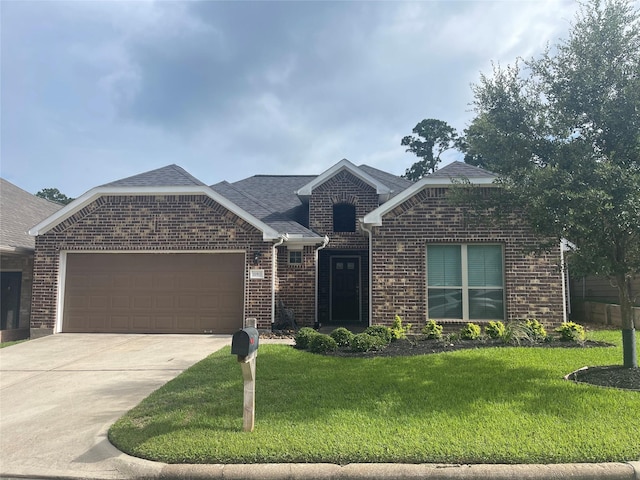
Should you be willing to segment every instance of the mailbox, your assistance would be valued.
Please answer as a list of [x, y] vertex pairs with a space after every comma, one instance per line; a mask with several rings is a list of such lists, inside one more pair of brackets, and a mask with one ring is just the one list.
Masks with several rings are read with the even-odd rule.
[[232, 335], [231, 353], [239, 356], [240, 357], [246, 357], [248, 356], [257, 350], [259, 342], [259, 337], [258, 330], [252, 327], [248, 327], [240, 330]]

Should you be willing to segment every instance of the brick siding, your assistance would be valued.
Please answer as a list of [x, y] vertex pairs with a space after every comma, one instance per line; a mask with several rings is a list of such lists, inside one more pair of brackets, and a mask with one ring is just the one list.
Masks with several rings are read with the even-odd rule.
[[[245, 318], [257, 318], [258, 328], [270, 328], [271, 318], [271, 263], [272, 247], [270, 243], [264, 242], [260, 231], [206, 196], [198, 195], [152, 196], [105, 196], [96, 200], [46, 233], [37, 237], [34, 270], [33, 299], [31, 317], [31, 331], [51, 333], [55, 323], [60, 251], [145, 251], [150, 252], [173, 251], [187, 251], [195, 253], [202, 251], [233, 250], [246, 252], [245, 285]], [[265, 279], [249, 280], [250, 268], [264, 269]], [[260, 253], [258, 265], [252, 264], [255, 252]]]
[[[315, 248], [308, 246], [302, 252], [302, 265], [289, 265], [288, 260], [289, 250], [285, 247], [277, 247], [277, 277], [276, 298], [284, 303], [285, 308], [293, 310], [297, 324], [301, 326], [313, 326], [315, 322]], [[276, 315], [281, 313], [277, 308]]]
[[382, 226], [373, 228], [372, 290], [373, 300], [373, 323], [390, 323], [397, 313], [407, 322], [418, 326], [423, 325], [428, 318], [426, 296], [426, 246], [430, 243], [498, 243], [504, 246], [505, 263], [504, 268], [506, 311], [507, 320], [527, 318], [536, 318], [549, 325], [559, 324], [562, 320], [562, 278], [559, 267], [560, 256], [559, 249], [550, 253], [528, 254], [537, 244], [536, 237], [519, 222], [517, 218], [512, 218], [508, 227], [498, 228], [484, 224], [470, 223], [463, 213], [463, 208], [454, 206], [446, 200], [446, 188], [429, 188], [420, 192], [384, 216]]

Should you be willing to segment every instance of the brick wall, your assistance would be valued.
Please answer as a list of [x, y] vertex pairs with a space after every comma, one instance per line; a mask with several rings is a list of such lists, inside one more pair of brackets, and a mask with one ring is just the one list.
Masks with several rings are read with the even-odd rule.
[[[270, 328], [271, 316], [271, 244], [263, 241], [260, 231], [206, 196], [194, 195], [173, 196], [108, 196], [99, 198], [48, 232], [36, 238], [36, 249], [34, 261], [34, 278], [31, 323], [32, 334], [51, 333], [55, 322], [60, 251], [200, 251], [233, 250], [246, 252], [245, 285], [245, 318], [257, 318], [259, 328]], [[249, 280], [250, 268], [264, 269], [265, 279]], [[252, 263], [255, 252], [261, 253], [257, 266]]]
[[314, 189], [309, 201], [309, 225], [311, 229], [321, 235], [330, 235], [330, 249], [368, 249], [368, 239], [362, 231], [351, 232], [333, 232], [333, 204], [346, 203], [355, 206], [356, 214], [356, 219], [361, 218], [378, 207], [378, 196], [374, 188], [347, 171], [341, 171]]
[[395, 314], [399, 314], [406, 322], [422, 326], [427, 319], [426, 303], [426, 244], [431, 243], [499, 243], [504, 246], [505, 262], [505, 292], [507, 320], [527, 318], [536, 318], [550, 325], [562, 322], [562, 279], [559, 267], [560, 255], [558, 251], [536, 255], [526, 253], [536, 246], [536, 237], [514, 217], [508, 227], [498, 228], [483, 224], [472, 223], [464, 216], [462, 207], [451, 206], [445, 197], [446, 188], [429, 188], [417, 194], [384, 216], [382, 227], [374, 227], [372, 269], [373, 323], [389, 323]]
[[[296, 323], [300, 326], [314, 326], [315, 320], [315, 247], [307, 246], [302, 252], [302, 265], [289, 265], [288, 260], [289, 250], [285, 247], [278, 247], [277, 260], [277, 280], [276, 299], [284, 301], [285, 308], [294, 310]], [[280, 313], [277, 308], [276, 313]]]

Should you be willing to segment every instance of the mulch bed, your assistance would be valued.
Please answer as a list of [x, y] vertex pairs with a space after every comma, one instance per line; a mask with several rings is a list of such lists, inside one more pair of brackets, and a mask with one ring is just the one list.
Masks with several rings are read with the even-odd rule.
[[623, 389], [636, 391], [640, 392], [640, 368], [627, 368], [618, 365], [614, 366], [599, 366], [585, 367], [564, 377], [578, 383], [587, 383], [593, 385]]

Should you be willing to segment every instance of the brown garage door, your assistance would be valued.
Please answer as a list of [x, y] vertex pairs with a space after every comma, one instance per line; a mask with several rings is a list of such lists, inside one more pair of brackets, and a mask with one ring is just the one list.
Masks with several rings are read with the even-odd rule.
[[67, 254], [63, 322], [62, 331], [67, 332], [133, 333], [232, 333], [242, 326], [243, 311], [244, 267], [244, 254], [233, 253], [195, 254], [188, 253], [180, 254], [110, 253], [106, 254]]

